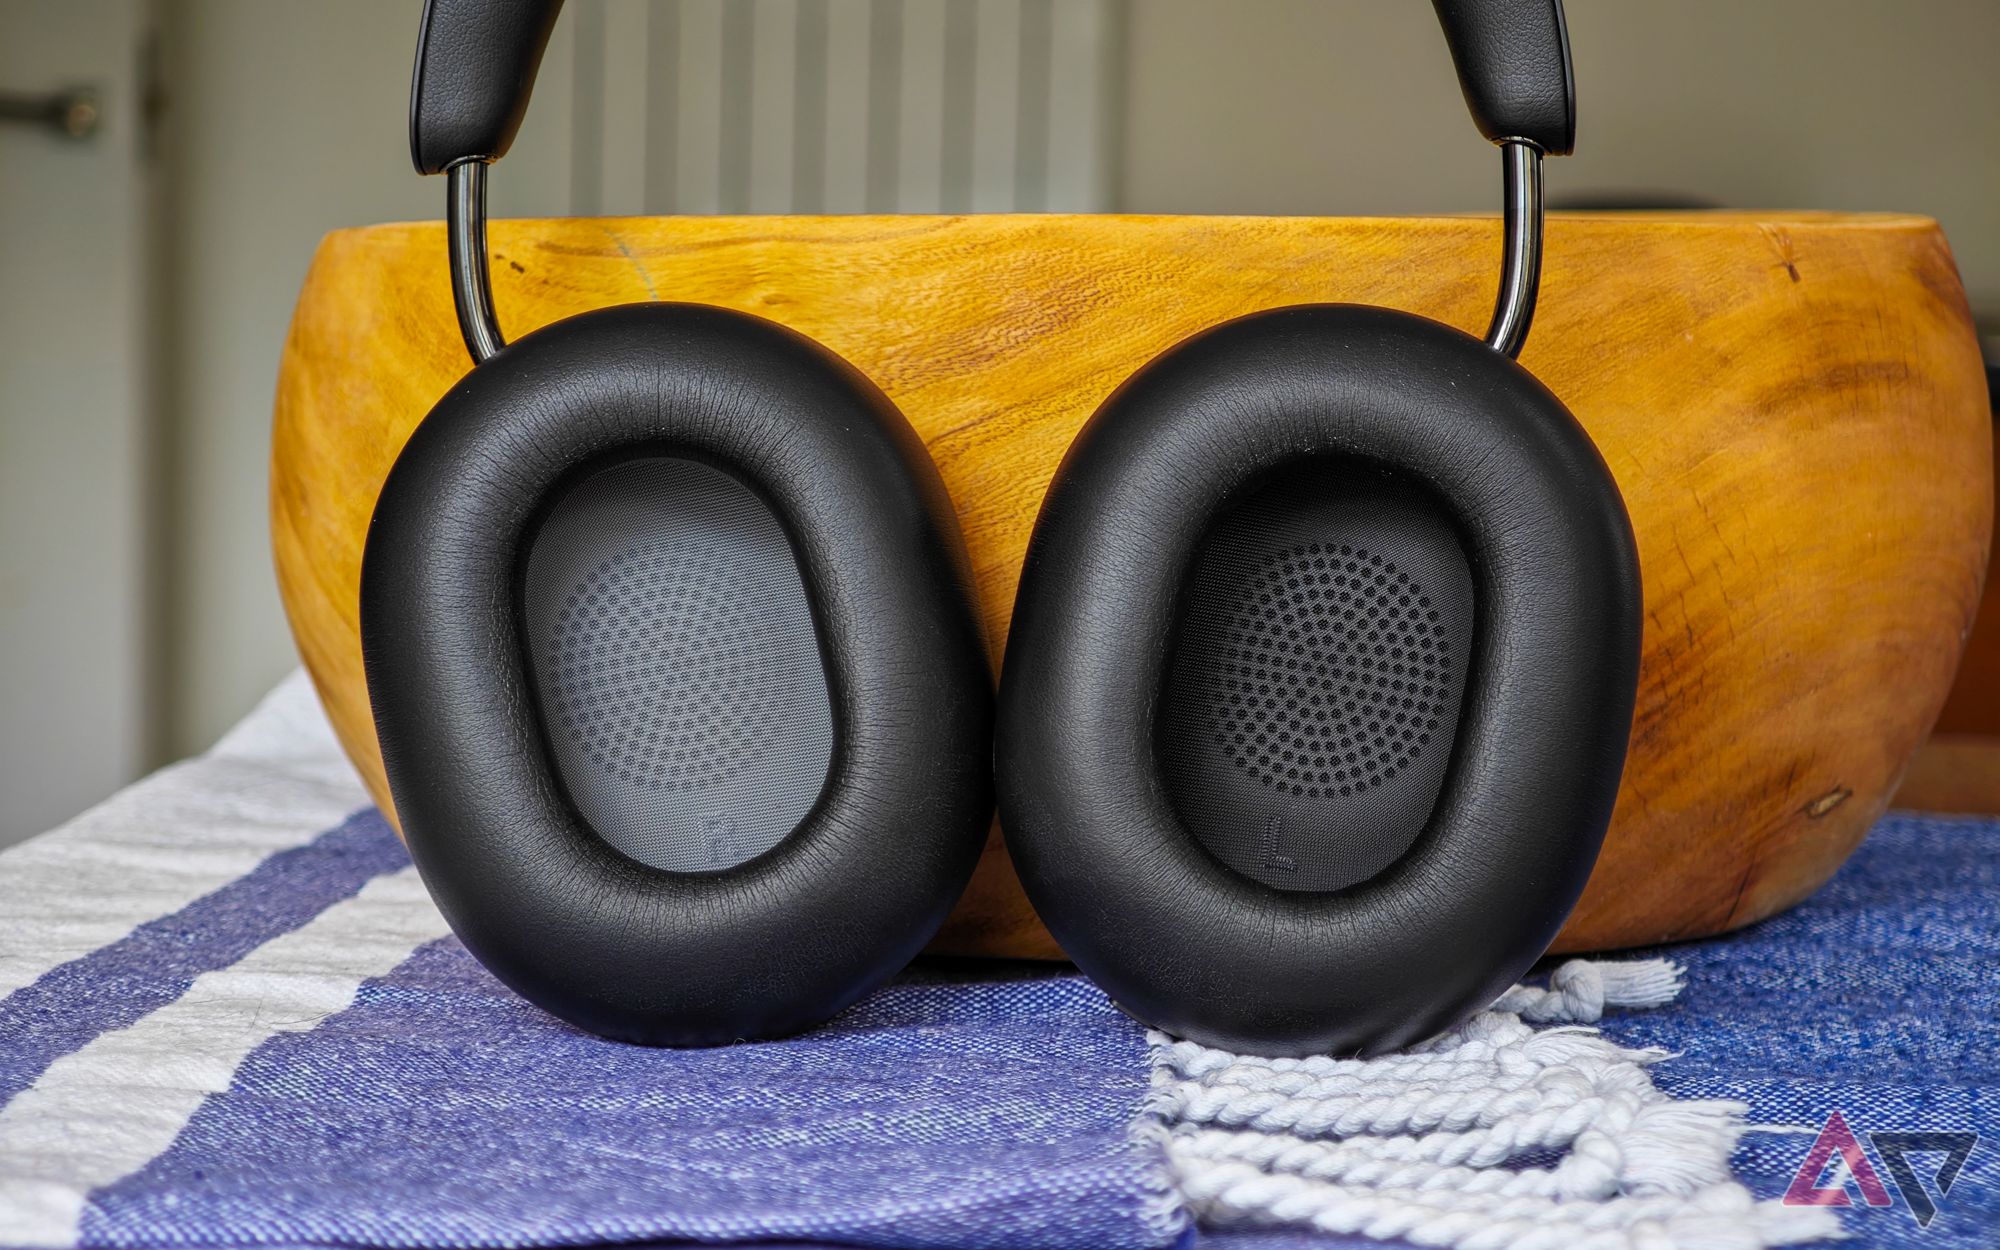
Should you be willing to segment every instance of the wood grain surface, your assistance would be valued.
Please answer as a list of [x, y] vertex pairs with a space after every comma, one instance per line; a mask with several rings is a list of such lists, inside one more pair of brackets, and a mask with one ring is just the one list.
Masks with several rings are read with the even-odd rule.
[[[1858, 844], [1937, 716], [1982, 588], [1992, 517], [1991, 430], [1975, 338], [1951, 254], [1934, 222], [1910, 216], [1801, 214], [1602, 214], [1551, 218], [1539, 318], [1521, 360], [1567, 402], [1596, 440], [1629, 502], [1645, 577], [1644, 661], [1630, 761], [1604, 853], [1558, 949], [1608, 948], [1713, 933], [1760, 919], [1810, 894]], [[1357, 301], [1402, 307], [1478, 332], [1492, 303], [1500, 229], [1493, 218], [1327, 219], [993, 215], [961, 217], [579, 219], [493, 222], [490, 243], [500, 321], [513, 337], [575, 311], [631, 300], [684, 299], [744, 309], [800, 329], [849, 359], [893, 397], [929, 445], [961, 514], [997, 664], [1025, 545], [1046, 484], [1074, 432], [1123, 377], [1183, 337], [1234, 315], [1298, 302]], [[358, 648], [358, 568], [372, 504], [397, 451], [427, 409], [468, 367], [450, 305], [441, 225], [412, 223], [336, 232], [323, 242], [300, 297], [279, 376], [271, 484], [273, 539], [280, 585], [300, 651], [350, 757], [387, 809]], [[935, 950], [1049, 957], [1058, 953], [1020, 894], [997, 836]]]
[[[2000, 578], [1988, 577], [1983, 598], [1970, 630], [1957, 676], [1930, 739], [1917, 751], [1892, 802], [1895, 806], [1937, 812], [2000, 815]], [[1996, 444], [1993, 472], [2000, 479], [2000, 444]], [[1996, 526], [1993, 543], [2000, 547], [2000, 526]]]
[[[1935, 727], [1937, 735], [1980, 736], [1990, 739], [1994, 752], [2000, 752], [2000, 578], [1989, 577], [1966, 643], [1957, 677]], [[1991, 474], [2000, 479], [2000, 444], [1995, 445]], [[1980, 810], [2000, 811], [2000, 789], [1989, 788], [1997, 804]], [[1991, 542], [2000, 546], [2000, 523], [1996, 524]], [[1992, 780], [2000, 783], [2000, 773], [1992, 773]]]

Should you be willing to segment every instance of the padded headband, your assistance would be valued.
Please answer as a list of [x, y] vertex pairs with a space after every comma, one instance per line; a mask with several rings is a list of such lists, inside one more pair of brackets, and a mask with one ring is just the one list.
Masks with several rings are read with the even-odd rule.
[[[549, 36], [561, 8], [561, 0], [425, 0], [412, 88], [411, 139], [413, 163], [420, 174], [437, 174], [464, 160], [494, 161], [505, 155], [519, 128]], [[1433, 0], [1474, 122], [1487, 140], [1530, 142], [1547, 155], [1567, 155], [1574, 146], [1574, 87], [1561, 0]]]

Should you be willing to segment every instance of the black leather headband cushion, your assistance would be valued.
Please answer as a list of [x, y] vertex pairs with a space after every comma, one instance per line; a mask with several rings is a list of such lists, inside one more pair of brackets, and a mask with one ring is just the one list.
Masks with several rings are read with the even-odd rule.
[[1571, 154], [1575, 141], [1575, 89], [1562, 0], [1432, 0], [1444, 31], [1468, 109], [1480, 133], [1489, 140], [1525, 139], [1550, 156]]
[[[1247, 316], [1199, 335], [1152, 362], [1115, 394], [1077, 437], [1044, 502], [1024, 569], [1003, 670], [996, 748], [1002, 826], [1029, 895], [1062, 947], [1129, 1012], [1183, 1037], [1260, 1053], [1376, 1052], [1428, 1037], [1487, 1004], [1545, 950], [1586, 882], [1614, 802], [1635, 700], [1641, 611], [1636, 550], [1618, 491], [1594, 446], [1560, 402], [1523, 369], [1463, 333], [1413, 315], [1359, 306], [1306, 306]], [[1373, 878], [1335, 893], [1280, 891], [1225, 869], [1182, 827], [1161, 786], [1152, 723], [1183, 575], [1196, 544], [1224, 506], [1278, 466], [1325, 455], [1367, 457], [1422, 483], [1452, 512], [1476, 581], [1473, 656], [1455, 752], [1432, 818], [1409, 853]]]
[[506, 155], [524, 118], [543, 54], [562, 6], [561, 0], [424, 0], [412, 83], [409, 126], [412, 161], [419, 174], [440, 174], [454, 162], [469, 159], [494, 160]]
[[[941, 923], [966, 882], [990, 821], [991, 679], [973, 609], [962, 542], [940, 479], [916, 435], [884, 396], [850, 367], [802, 336], [755, 317], [698, 305], [646, 304], [590, 312], [528, 335], [465, 376], [416, 430], [387, 479], [370, 528], [362, 575], [361, 622], [368, 686], [391, 790], [415, 862], [453, 929], [483, 963], [529, 1000], [594, 1032], [649, 1043], [696, 1044], [792, 1032], [827, 1017], [906, 964]], [[560, 794], [530, 700], [516, 607], [524, 541], [555, 491], [604, 457], [636, 451], [701, 458], [734, 474], [762, 495], [791, 537], [823, 645], [836, 738], [826, 790], [796, 831], [765, 854], [718, 874], [672, 874], [625, 858], [589, 831]]]

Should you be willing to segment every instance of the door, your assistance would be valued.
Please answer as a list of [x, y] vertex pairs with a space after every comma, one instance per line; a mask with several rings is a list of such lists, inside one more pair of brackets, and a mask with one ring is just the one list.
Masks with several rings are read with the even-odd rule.
[[0, 0], [0, 87], [14, 115], [28, 97], [85, 85], [96, 98], [94, 125], [87, 108], [71, 111], [72, 136], [55, 125], [15, 118], [0, 122], [0, 846], [63, 821], [133, 777], [144, 764], [148, 707], [145, 554], [148, 512], [146, 365], [147, 259], [141, 85], [149, 12], [146, 0]]

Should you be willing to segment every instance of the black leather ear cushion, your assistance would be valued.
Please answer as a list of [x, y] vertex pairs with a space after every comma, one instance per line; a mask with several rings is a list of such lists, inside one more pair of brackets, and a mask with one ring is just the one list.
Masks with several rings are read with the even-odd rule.
[[[1062, 947], [1128, 1011], [1159, 1028], [1214, 1045], [1271, 1054], [1379, 1052], [1430, 1036], [1485, 1006], [1545, 950], [1584, 886], [1607, 825], [1624, 759], [1636, 691], [1641, 619], [1637, 555], [1622, 501], [1604, 463], [1575, 419], [1528, 372], [1463, 333], [1413, 315], [1357, 306], [1307, 306], [1247, 316], [1195, 337], [1150, 363], [1111, 398], [1078, 436], [1046, 496], [1025, 564], [1003, 669], [995, 750], [1002, 824], [1027, 892]], [[1337, 892], [1280, 891], [1226, 869], [1188, 834], [1164, 793], [1154, 739], [1156, 705], [1184, 575], [1197, 543], [1232, 498], [1275, 469], [1314, 456], [1363, 457], [1423, 483], [1451, 512], [1474, 571], [1473, 653], [1454, 754], [1430, 821], [1407, 854], [1371, 878]]]
[[[937, 473], [915, 433], [876, 387], [811, 340], [755, 317], [703, 306], [649, 304], [590, 312], [524, 337], [459, 381], [413, 434], [386, 481], [369, 532], [361, 585], [361, 628], [370, 697], [393, 798], [416, 864], [453, 930], [488, 968], [534, 1003], [593, 1032], [645, 1043], [704, 1044], [790, 1033], [826, 1018], [905, 965], [940, 925], [968, 878], [989, 822], [991, 683], [957, 524]], [[558, 488], [606, 457], [639, 452], [693, 457], [721, 466], [760, 493], [791, 538], [822, 643], [836, 740], [825, 791], [797, 829], [765, 854], [717, 874], [672, 874], [626, 858], [590, 832], [560, 793], [531, 702], [516, 607], [525, 536]]]

